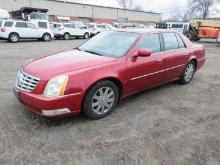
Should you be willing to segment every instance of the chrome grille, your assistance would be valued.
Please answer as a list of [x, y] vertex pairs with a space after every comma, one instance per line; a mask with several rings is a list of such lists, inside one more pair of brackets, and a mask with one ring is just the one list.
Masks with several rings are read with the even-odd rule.
[[35, 88], [39, 82], [40, 80], [40, 79], [33, 76], [24, 72], [25, 71], [20, 70], [17, 75], [16, 81], [15, 83], [15, 87], [20, 90], [28, 92], [32, 92]]

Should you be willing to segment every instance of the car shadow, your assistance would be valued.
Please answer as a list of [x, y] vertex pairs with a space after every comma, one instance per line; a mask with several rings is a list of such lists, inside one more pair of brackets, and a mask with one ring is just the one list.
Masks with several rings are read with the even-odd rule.
[[[38, 120], [39, 123], [44, 125], [48, 127], [56, 127], [61, 125], [65, 125], [70, 123], [72, 124], [76, 124], [90, 122], [94, 121], [88, 118], [82, 113], [81, 113], [78, 115], [52, 119], [41, 117], [38, 115], [34, 113], [27, 110], [26, 115], [30, 115], [32, 119]], [[179, 84], [175, 82], [171, 82], [171, 83], [166, 84], [143, 91], [136, 94], [130, 96], [120, 101], [119, 102], [117, 106], [115, 107], [115, 111], [112, 112], [114, 113], [119, 109], [124, 106], [127, 106], [127, 104], [131, 104], [144, 96], [152, 95], [152, 93], [156, 93], [159, 92], [164, 89], [175, 86], [179, 86]]]

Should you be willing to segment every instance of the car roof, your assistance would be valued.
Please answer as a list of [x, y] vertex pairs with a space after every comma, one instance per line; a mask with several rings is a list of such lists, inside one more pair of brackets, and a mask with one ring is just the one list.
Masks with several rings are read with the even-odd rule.
[[173, 30], [161, 29], [155, 29], [157, 28], [153, 29], [143, 28], [142, 29], [136, 28], [137, 29], [134, 28], [132, 29], [119, 29], [116, 31], [126, 32], [130, 32], [142, 34], [149, 33], [164, 32], [177, 32]]

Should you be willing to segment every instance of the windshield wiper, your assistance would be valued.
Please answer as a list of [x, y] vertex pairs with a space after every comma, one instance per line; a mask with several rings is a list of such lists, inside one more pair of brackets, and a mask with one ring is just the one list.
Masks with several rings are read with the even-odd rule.
[[90, 50], [82, 50], [85, 52], [97, 55], [102, 56], [103, 56], [103, 55], [94, 51]]

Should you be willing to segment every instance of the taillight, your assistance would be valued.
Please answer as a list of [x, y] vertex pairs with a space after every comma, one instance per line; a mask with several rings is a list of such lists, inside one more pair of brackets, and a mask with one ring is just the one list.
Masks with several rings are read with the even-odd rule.
[[5, 28], [3, 26], [1, 29], [1, 32], [5, 32]]

